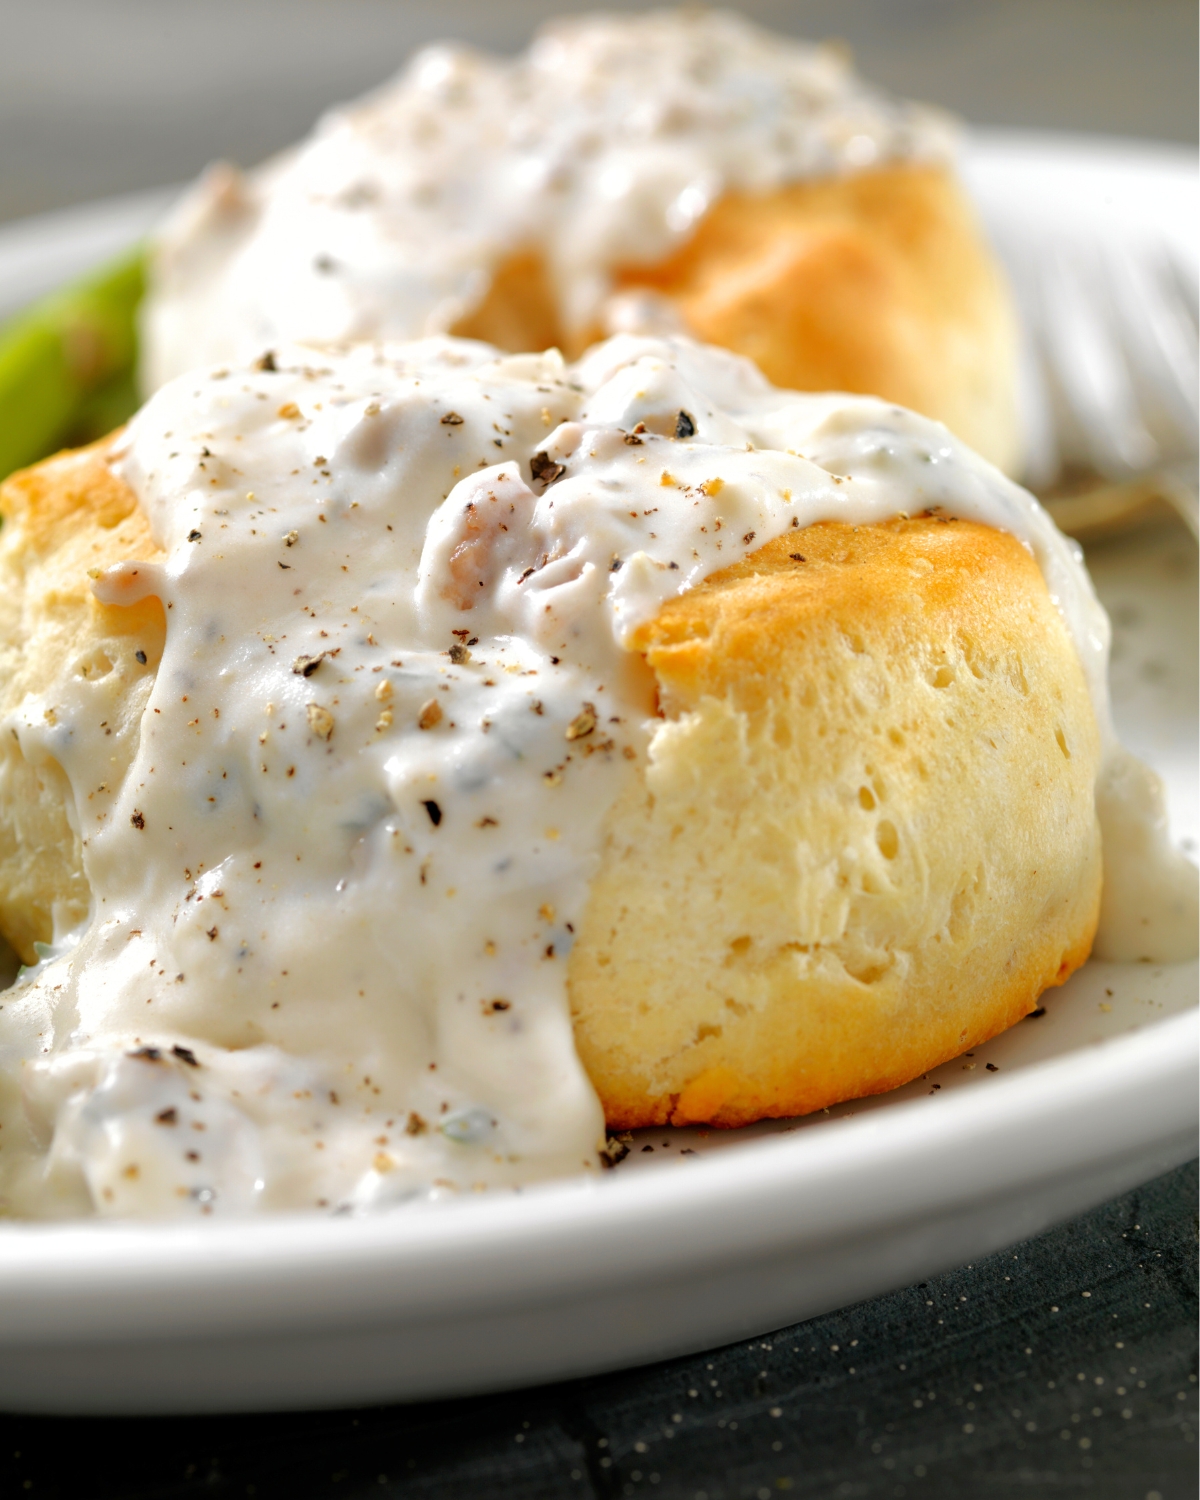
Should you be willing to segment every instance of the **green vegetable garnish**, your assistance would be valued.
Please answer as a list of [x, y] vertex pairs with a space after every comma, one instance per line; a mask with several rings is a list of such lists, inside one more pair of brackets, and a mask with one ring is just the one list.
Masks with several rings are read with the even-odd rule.
[[0, 327], [0, 478], [61, 448], [90, 442], [124, 422], [139, 406], [135, 382], [137, 346], [135, 315], [145, 287], [145, 251], [140, 247], [118, 261], [31, 305]]

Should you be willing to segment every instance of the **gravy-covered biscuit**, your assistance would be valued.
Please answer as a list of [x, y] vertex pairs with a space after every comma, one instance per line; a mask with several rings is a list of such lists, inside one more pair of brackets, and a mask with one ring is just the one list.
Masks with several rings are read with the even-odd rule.
[[[362, 1210], [598, 1169], [605, 1126], [697, 1120], [726, 1125], [806, 1110], [901, 1083], [1016, 1020], [1088, 955], [1114, 805], [1131, 830], [1146, 809], [1105, 776], [1120, 759], [1106, 733], [1106, 624], [1074, 550], [1030, 497], [933, 422], [873, 399], [780, 392], [736, 356], [683, 341], [618, 337], [575, 364], [449, 339], [322, 352], [280, 346], [270, 362], [192, 372], [166, 387], [107, 444], [53, 459], [0, 487], [0, 924], [30, 965], [0, 1005], [0, 1211], [21, 1216], [235, 1214], [274, 1209]], [[1148, 943], [1126, 880], [1119, 921]]]
[[147, 389], [197, 363], [254, 357], [281, 338], [322, 344], [451, 332], [517, 351], [559, 347], [572, 357], [609, 332], [685, 332], [752, 357], [776, 384], [795, 389], [876, 393], [939, 419], [1006, 471], [1019, 466], [1014, 321], [1006, 289], [952, 166], [952, 130], [935, 112], [886, 98], [857, 77], [842, 50], [771, 35], [732, 13], [683, 11], [573, 17], [548, 23], [524, 55], [504, 60], [451, 44], [422, 51], [392, 84], [325, 118], [308, 141], [251, 175], [215, 167], [185, 199], [157, 241], [143, 332]]

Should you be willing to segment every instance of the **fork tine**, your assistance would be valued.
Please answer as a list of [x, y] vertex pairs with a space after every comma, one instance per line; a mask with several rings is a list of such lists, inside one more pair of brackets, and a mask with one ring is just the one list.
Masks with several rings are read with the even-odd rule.
[[1007, 239], [996, 247], [1001, 251], [1018, 310], [1017, 391], [1018, 414], [1022, 435], [1022, 481], [1036, 491], [1049, 485], [1061, 470], [1063, 461], [1055, 409], [1055, 397], [1048, 383], [1046, 356], [1039, 337], [1041, 318], [1029, 315], [1037, 307], [1041, 293], [1041, 281], [1036, 268], [1022, 246]]
[[1060, 245], [1047, 260], [1040, 319], [1048, 385], [1058, 392], [1065, 458], [1080, 457], [1104, 474], [1122, 475], [1148, 466], [1157, 460], [1157, 445], [1143, 422], [1107, 293], [1112, 281], [1103, 271], [1095, 247]]
[[1193, 334], [1200, 330], [1200, 281], [1195, 263], [1187, 261], [1165, 247], [1163, 259], [1164, 273], [1190, 320]]
[[1198, 432], [1196, 403], [1197, 373], [1195, 338], [1191, 317], [1178, 296], [1161, 248], [1135, 250], [1111, 244], [1105, 254], [1110, 281], [1110, 303], [1134, 392], [1145, 425], [1157, 443], [1161, 459], [1165, 461], [1196, 451]]
[[1181, 413], [1179, 420], [1188, 453], [1194, 453], [1200, 444], [1200, 350], [1197, 345], [1197, 309], [1194, 297], [1190, 302], [1183, 292], [1185, 283], [1171, 257], [1165, 253], [1156, 266], [1158, 296], [1151, 304], [1156, 336], [1159, 341], [1163, 357], [1169, 366]]

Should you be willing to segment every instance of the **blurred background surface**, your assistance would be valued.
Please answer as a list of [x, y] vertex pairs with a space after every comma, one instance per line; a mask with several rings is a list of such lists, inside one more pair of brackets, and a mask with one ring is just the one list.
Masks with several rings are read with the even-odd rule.
[[[447, 36], [490, 49], [515, 52], [545, 16], [600, 7], [568, 0], [38, 0], [0, 0], [0, 221], [189, 178], [211, 159], [223, 156], [249, 166], [304, 134], [321, 111], [388, 78], [414, 48]], [[1197, 4], [1192, 0], [746, 0], [738, 8], [779, 31], [812, 38], [844, 37], [867, 77], [895, 92], [941, 104], [982, 125], [1093, 132], [1193, 143], [1197, 140]], [[607, 10], [651, 8], [609, 3]]]

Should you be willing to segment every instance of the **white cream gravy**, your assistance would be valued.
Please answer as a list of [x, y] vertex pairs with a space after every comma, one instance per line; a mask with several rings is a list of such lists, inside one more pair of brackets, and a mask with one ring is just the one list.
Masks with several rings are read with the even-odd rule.
[[[91, 918], [2, 999], [0, 1070], [24, 1092], [0, 1091], [0, 1202], [19, 1215], [170, 1215], [294, 1208], [363, 1209], [596, 1169], [603, 1133], [601, 1110], [574, 1050], [565, 991], [566, 961], [597, 864], [606, 809], [655, 751], [654, 683], [626, 639], [669, 598], [790, 529], [825, 518], [864, 523], [934, 506], [1011, 531], [1031, 546], [1077, 646], [1105, 732], [1108, 628], [1079, 557], [1037, 504], [935, 423], [870, 398], [778, 392], [741, 358], [689, 343], [622, 336], [566, 367], [556, 353], [500, 357], [486, 346], [445, 339], [327, 351], [280, 347], [267, 368], [211, 369], [182, 376], [152, 399], [127, 430], [115, 466], [137, 495], [167, 558], [111, 567], [92, 586], [110, 604], [158, 595], [167, 611], [166, 643], [128, 776], [107, 788], [104, 731], [84, 677], [61, 680], [4, 722], [29, 760], [52, 756], [68, 774], [93, 900]], [[1195, 869], [1169, 871], [1163, 830], [1117, 786], [1130, 764], [1114, 746], [1099, 798], [1110, 886], [1121, 894], [1100, 939], [1112, 956], [1172, 958], [1195, 945]], [[1139, 889], [1122, 873], [1133, 849]]]

